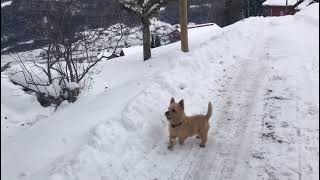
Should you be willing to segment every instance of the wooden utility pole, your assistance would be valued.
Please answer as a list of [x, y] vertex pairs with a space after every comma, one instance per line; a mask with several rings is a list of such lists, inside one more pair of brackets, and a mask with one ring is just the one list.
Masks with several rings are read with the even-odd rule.
[[187, 21], [188, 23], [187, 16], [187, 0], [180, 0], [180, 21], [181, 37], [180, 35], [181, 41], [181, 50], [184, 52], [188, 52], [188, 36]]
[[288, 14], [288, 0], [286, 0], [286, 5], [285, 12], [287, 16]]
[[248, 10], [247, 9], [248, 15], [249, 18], [250, 16], [250, 0], [247, 1], [248, 5], [247, 8]]

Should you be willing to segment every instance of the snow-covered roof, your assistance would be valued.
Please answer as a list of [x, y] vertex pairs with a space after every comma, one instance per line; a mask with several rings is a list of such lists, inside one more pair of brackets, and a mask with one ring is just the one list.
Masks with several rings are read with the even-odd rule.
[[305, 0], [299, 4], [295, 9], [301, 10], [302, 9], [309, 5], [312, 1], [313, 0]]
[[[286, 0], [267, 0], [262, 4], [265, 6], [286, 6]], [[296, 4], [298, 1], [299, 0], [287, 0], [288, 2], [288, 6], [292, 6]]]
[[204, 23], [202, 24], [192, 24], [188, 25], [188, 28], [194, 28], [206, 26], [216, 25], [213, 23]]
[[[206, 26], [218, 26], [214, 23], [207, 23], [199, 24], [189, 23], [188, 25], [188, 29], [198, 28]], [[177, 30], [177, 31], [181, 31], [180, 28], [176, 28], [176, 29], [169, 33], [170, 34]]]
[[1, 8], [3, 8], [3, 7], [11, 5], [12, 1], [5, 1], [7, 2], [2, 2], [1, 4]]
[[99, 59], [103, 57], [103, 56], [106, 57], [111, 57], [113, 55], [119, 55], [121, 53], [122, 49], [123, 48], [117, 48], [114, 52], [113, 48], [112, 50], [105, 50], [100, 53], [97, 57]]

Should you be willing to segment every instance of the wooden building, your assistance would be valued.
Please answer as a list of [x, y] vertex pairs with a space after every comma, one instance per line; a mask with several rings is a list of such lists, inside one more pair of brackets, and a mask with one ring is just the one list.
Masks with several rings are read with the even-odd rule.
[[293, 6], [300, 0], [266, 0], [263, 4], [264, 13], [263, 11], [264, 16], [277, 16], [292, 15], [296, 13], [298, 10]]
[[[175, 42], [180, 41], [180, 30], [181, 29], [177, 28], [176, 29], [168, 34], [170, 42], [170, 43], [174, 43]], [[190, 29], [202, 27], [207, 26], [212, 26], [216, 24], [212, 23], [206, 23], [204, 24], [188, 25], [188, 29]]]

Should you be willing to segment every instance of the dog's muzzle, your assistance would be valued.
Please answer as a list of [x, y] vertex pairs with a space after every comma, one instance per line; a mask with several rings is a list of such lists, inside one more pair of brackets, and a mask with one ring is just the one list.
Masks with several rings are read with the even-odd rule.
[[167, 111], [166, 110], [165, 115], [168, 120], [170, 120], [169, 113], [169, 111]]

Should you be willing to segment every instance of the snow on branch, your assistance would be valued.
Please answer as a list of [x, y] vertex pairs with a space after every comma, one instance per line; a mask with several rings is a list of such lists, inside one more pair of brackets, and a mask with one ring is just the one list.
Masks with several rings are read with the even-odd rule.
[[122, 6], [125, 9], [130, 12], [132, 12], [139, 15], [140, 17], [149, 18], [156, 14], [160, 9], [160, 7], [164, 6], [169, 1], [167, 0], [119, 0], [119, 2]]

